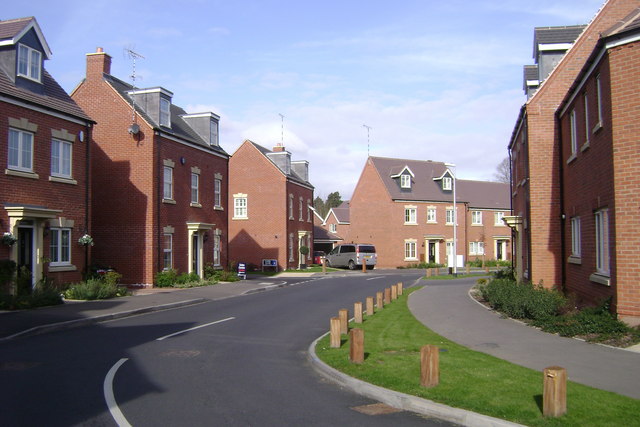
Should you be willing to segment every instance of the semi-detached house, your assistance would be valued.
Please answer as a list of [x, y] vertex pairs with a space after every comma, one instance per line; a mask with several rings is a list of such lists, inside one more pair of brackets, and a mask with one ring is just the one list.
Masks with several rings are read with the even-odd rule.
[[227, 263], [227, 222], [228, 154], [220, 147], [218, 137], [219, 116], [211, 112], [189, 114], [172, 102], [173, 93], [162, 87], [137, 88], [111, 75], [111, 57], [100, 49], [86, 56], [86, 77], [70, 95], [97, 123], [93, 131], [91, 160], [92, 174], [92, 220], [95, 225], [93, 261], [98, 265], [112, 268], [122, 274], [122, 283], [152, 285], [156, 273], [170, 268], [202, 276], [206, 265], [222, 269]]

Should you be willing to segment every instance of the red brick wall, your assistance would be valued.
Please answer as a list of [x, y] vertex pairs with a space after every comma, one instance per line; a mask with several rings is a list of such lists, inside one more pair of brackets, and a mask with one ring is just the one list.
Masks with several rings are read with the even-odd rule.
[[[306, 208], [303, 213], [303, 221], [299, 221], [298, 206], [300, 196], [302, 196], [306, 207], [307, 199], [313, 201], [313, 190], [288, 182], [284, 174], [249, 141], [245, 141], [232, 156], [229, 162], [229, 258], [232, 263], [244, 262], [260, 268], [262, 259], [277, 259], [280, 268], [296, 268], [298, 259], [298, 230], [305, 230], [312, 233], [313, 221], [307, 222]], [[238, 193], [247, 194], [248, 220], [233, 220], [234, 201], [233, 195]], [[294, 236], [294, 261], [290, 263], [288, 254], [289, 236], [292, 232]], [[293, 221], [289, 219], [289, 193], [294, 195]]]
[[[85, 249], [76, 242], [86, 231], [91, 232], [90, 224], [87, 218], [86, 197], [87, 179], [86, 166], [87, 143], [77, 140], [73, 143], [72, 162], [72, 178], [77, 181], [77, 185], [50, 181], [51, 169], [51, 151], [52, 129], [57, 130], [66, 129], [69, 133], [77, 136], [80, 131], [87, 135], [86, 126], [6, 103], [0, 103], [0, 138], [2, 142], [0, 152], [0, 165], [6, 168], [8, 161], [8, 151], [9, 117], [17, 119], [25, 118], [38, 125], [33, 142], [33, 171], [40, 176], [37, 180], [4, 174], [0, 174], [0, 205], [15, 204], [40, 206], [47, 209], [62, 210], [59, 216], [74, 221], [71, 239], [71, 262], [78, 270], [71, 272], [50, 272], [45, 268], [46, 275], [58, 284], [80, 281], [85, 267]], [[4, 208], [0, 208], [0, 234], [9, 231], [10, 224], [7, 212]], [[49, 258], [50, 239], [45, 229], [43, 257]], [[9, 258], [10, 247], [0, 244], [0, 258]]]

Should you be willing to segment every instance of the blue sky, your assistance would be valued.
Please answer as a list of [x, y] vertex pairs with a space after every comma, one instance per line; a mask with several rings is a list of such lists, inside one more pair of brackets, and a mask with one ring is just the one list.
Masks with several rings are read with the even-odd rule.
[[588, 24], [604, 0], [539, 0], [530, 3], [517, 0], [476, 0], [318, 1], [234, 0], [130, 1], [112, 0], [70, 1], [32, 0], [28, 2], [7, 2], [0, 11], [1, 20], [35, 15], [54, 54], [44, 66], [69, 93], [85, 75], [85, 55], [100, 46], [113, 57], [112, 75], [131, 83], [132, 63], [124, 49], [132, 49], [145, 57], [136, 62], [137, 87], [163, 87], [174, 93], [173, 102], [191, 113], [212, 111], [221, 116], [220, 144], [231, 155], [246, 138], [270, 148], [281, 140], [281, 113], [284, 117], [284, 144], [294, 159], [310, 161], [310, 178], [321, 198], [336, 190], [347, 200], [351, 195], [367, 158], [367, 126], [371, 126], [369, 151], [370, 155], [456, 163], [459, 178], [492, 180], [496, 166], [507, 154], [506, 148], [520, 107], [526, 99], [522, 90], [522, 65], [533, 63], [533, 29], [537, 26]]

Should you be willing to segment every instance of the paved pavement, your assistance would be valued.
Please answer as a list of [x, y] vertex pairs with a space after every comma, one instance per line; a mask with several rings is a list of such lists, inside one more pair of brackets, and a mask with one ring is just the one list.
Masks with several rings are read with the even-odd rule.
[[634, 351], [587, 343], [579, 340], [545, 333], [514, 320], [502, 317], [471, 298], [468, 293], [476, 280], [467, 278], [451, 281], [428, 281], [424, 288], [411, 294], [409, 301], [409, 307], [415, 317], [435, 332], [453, 341], [471, 349], [487, 353], [523, 366], [542, 371], [545, 367], [558, 366], [566, 368], [569, 380], [605, 390], [640, 399], [640, 346], [635, 346]]

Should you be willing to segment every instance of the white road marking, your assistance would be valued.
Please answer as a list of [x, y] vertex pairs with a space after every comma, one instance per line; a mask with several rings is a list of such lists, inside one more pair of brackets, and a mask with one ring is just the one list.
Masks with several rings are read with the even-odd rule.
[[379, 279], [384, 278], [384, 276], [381, 276], [377, 277], [373, 277], [365, 279], [368, 281], [371, 280], [375, 280]]
[[230, 318], [223, 319], [205, 324], [173, 333], [156, 339], [158, 341], [159, 341], [178, 335], [191, 331], [205, 327], [235, 319], [235, 317], [228, 317]]
[[128, 358], [122, 358], [110, 369], [105, 378], [103, 385], [103, 393], [110, 413], [119, 427], [131, 427], [131, 425], [124, 416], [118, 406], [113, 393], [113, 380], [117, 371], [122, 364], [128, 360]]

